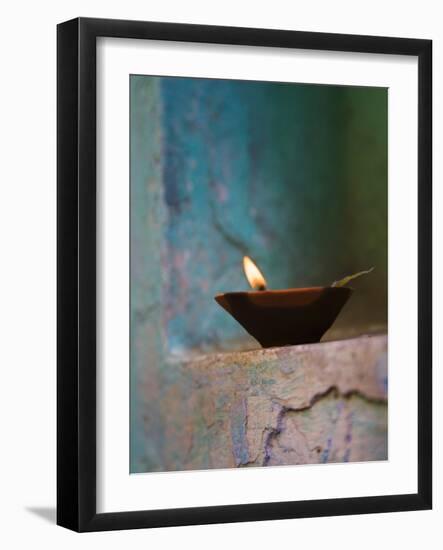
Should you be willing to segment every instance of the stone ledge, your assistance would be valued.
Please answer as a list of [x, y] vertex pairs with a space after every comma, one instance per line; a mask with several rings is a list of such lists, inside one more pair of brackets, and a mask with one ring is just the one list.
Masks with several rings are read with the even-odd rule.
[[165, 376], [161, 383], [161, 400], [145, 419], [146, 440], [150, 442], [154, 427], [161, 450], [156, 464], [147, 462], [139, 470], [177, 470], [377, 460], [387, 460], [387, 335], [374, 335], [324, 343], [209, 355], [179, 363], [164, 365]]
[[[279, 382], [291, 387], [286, 393], [293, 394], [298, 406], [307, 405], [306, 400], [316, 394], [323, 393], [331, 386], [336, 386], [340, 393], [359, 392], [372, 399], [385, 399], [387, 390], [387, 335], [372, 335], [343, 340], [323, 343], [253, 350], [242, 352], [221, 353], [206, 355], [182, 362], [181, 367], [192, 370], [198, 377], [204, 379], [206, 375], [215, 380], [218, 376], [229, 375], [232, 380], [246, 376], [249, 371], [265, 373], [270, 369]], [[277, 384], [276, 393], [284, 391]], [[301, 376], [304, 383], [299, 384]], [[236, 373], [239, 368], [242, 373]]]

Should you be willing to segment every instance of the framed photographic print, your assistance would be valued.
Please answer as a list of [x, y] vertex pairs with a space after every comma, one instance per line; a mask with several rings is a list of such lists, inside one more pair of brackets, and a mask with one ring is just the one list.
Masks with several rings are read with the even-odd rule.
[[432, 42], [426, 40], [80, 18], [58, 25], [58, 524], [79, 531], [90, 531], [428, 509], [432, 506], [431, 249], [431, 170]]

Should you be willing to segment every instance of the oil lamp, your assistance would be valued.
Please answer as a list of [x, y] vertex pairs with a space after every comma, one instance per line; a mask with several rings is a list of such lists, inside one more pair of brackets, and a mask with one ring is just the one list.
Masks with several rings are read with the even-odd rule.
[[324, 333], [329, 329], [352, 293], [352, 289], [344, 285], [354, 278], [368, 272], [361, 272], [338, 281], [327, 287], [296, 288], [277, 290], [268, 290], [265, 278], [257, 266], [249, 257], [245, 256], [243, 260], [243, 267], [248, 281], [253, 290], [248, 292], [230, 292], [216, 295], [215, 300], [222, 307], [250, 334], [265, 348], [276, 346], [294, 345], [319, 342]]

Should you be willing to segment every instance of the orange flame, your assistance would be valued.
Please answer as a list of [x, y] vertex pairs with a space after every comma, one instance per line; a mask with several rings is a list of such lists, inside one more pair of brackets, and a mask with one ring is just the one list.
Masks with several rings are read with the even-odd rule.
[[248, 256], [243, 256], [243, 268], [247, 279], [249, 283], [254, 290], [266, 290], [266, 281], [264, 277], [256, 265]]

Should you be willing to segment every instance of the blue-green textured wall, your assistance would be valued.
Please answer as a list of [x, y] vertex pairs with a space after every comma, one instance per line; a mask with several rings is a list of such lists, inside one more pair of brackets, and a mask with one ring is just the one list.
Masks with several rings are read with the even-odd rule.
[[[387, 90], [383, 89], [218, 80], [133, 76], [131, 80], [132, 208], [132, 230], [133, 315], [138, 316], [153, 302], [152, 317], [161, 314], [165, 346], [172, 352], [236, 347], [248, 338], [241, 327], [219, 308], [212, 298], [216, 293], [248, 288], [241, 267], [242, 255], [250, 255], [261, 266], [271, 289], [327, 284], [348, 273], [375, 265], [376, 270], [367, 280], [356, 283], [357, 290], [341, 323], [369, 326], [386, 323], [387, 177]], [[139, 230], [140, 219], [145, 229]]]

